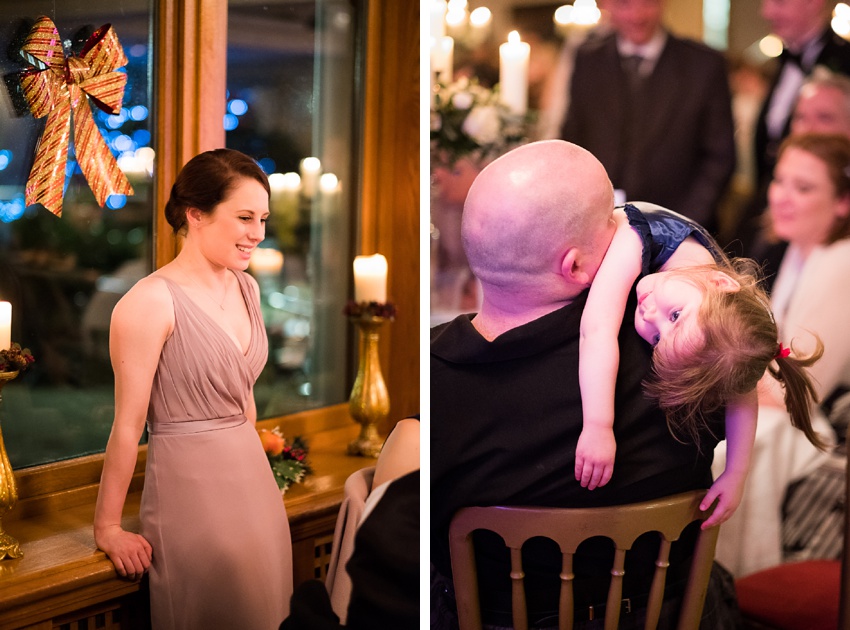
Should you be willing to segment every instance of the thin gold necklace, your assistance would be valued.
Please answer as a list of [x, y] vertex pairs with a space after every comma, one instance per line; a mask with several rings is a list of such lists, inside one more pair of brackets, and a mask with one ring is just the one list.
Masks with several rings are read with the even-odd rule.
[[221, 302], [216, 301], [208, 291], [194, 279], [190, 273], [188, 273], [182, 262], [177, 264], [183, 269], [184, 273], [192, 283], [200, 289], [204, 295], [219, 307], [223, 311], [225, 302], [228, 294], [229, 286], [225, 278], [225, 288], [223, 297]]

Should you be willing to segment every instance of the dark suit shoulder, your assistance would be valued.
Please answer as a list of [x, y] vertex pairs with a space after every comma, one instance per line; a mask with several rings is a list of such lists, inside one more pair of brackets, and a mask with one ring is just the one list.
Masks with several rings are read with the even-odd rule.
[[600, 55], [608, 54], [612, 52], [616, 52], [616, 39], [613, 33], [591, 37], [580, 45], [576, 52], [576, 57], [594, 57]]
[[717, 50], [700, 42], [691, 39], [678, 37], [668, 33], [668, 40], [666, 46], [670, 51], [674, 51], [678, 55], [686, 55], [695, 60], [697, 59], [703, 62], [712, 62], [721, 64], [725, 66], [726, 62], [724, 56]]
[[834, 72], [850, 75], [850, 43], [833, 32], [828, 37], [824, 48], [816, 61], [816, 65], [824, 66]]

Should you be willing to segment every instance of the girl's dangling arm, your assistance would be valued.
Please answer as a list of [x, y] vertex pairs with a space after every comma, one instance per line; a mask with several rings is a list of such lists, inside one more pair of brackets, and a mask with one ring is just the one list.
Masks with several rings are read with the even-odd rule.
[[734, 513], [741, 501], [743, 494], [755, 438], [758, 412], [758, 397], [755, 389], [750, 392], [730, 400], [726, 407], [725, 425], [727, 448], [726, 462], [724, 471], [714, 482], [700, 506], [700, 510], [707, 511], [717, 499], [717, 504], [711, 516], [703, 522], [702, 529], [723, 523]]
[[613, 433], [614, 407], [614, 395], [619, 359], [618, 337], [630, 291], [641, 270], [642, 243], [629, 225], [624, 213], [616, 211], [617, 228], [607, 252], [593, 281], [582, 316], [580, 331], [579, 379], [582, 398], [583, 428], [577, 444], [575, 464], [575, 476], [582, 486], [592, 490], [607, 483], [612, 475], [616, 445]]

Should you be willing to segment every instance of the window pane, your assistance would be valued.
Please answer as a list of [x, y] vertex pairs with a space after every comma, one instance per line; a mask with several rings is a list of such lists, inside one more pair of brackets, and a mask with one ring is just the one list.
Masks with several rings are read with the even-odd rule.
[[269, 175], [273, 190], [266, 239], [249, 269], [259, 281], [264, 316], [270, 343], [269, 361], [254, 390], [260, 419], [346, 401], [347, 321], [342, 313], [348, 292], [352, 254], [352, 178], [356, 12], [350, 1], [323, 0], [307, 2], [284, 1], [259, 2], [231, 0], [228, 17], [227, 94], [228, 111], [224, 120], [227, 146], [254, 156]]
[[[30, 348], [37, 360], [31, 369], [4, 388], [0, 417], [11, 464], [17, 468], [104, 450], [114, 413], [113, 377], [108, 352], [108, 327], [113, 305], [137, 280], [152, 271], [152, 186], [151, 57], [149, 48], [154, 2], [139, 0], [91, 0], [83, 2], [26, 1], [0, 0], [0, 38], [6, 52], [0, 59], [0, 71], [5, 79], [0, 104], [0, 299], [10, 301], [13, 307], [12, 340]], [[135, 190], [134, 196], [111, 196], [104, 208], [99, 207], [77, 160], [73, 135], [66, 170], [62, 217], [55, 216], [38, 203], [25, 208], [25, 188], [39, 141], [44, 142], [45, 118], [35, 119], [22, 93], [19, 81], [20, 72], [35, 68], [17, 53], [35, 19], [42, 15], [50, 16], [58, 29], [66, 54], [80, 54], [90, 36], [103, 25], [111, 22], [127, 57], [127, 79], [120, 114], [112, 116], [93, 107], [94, 122]]]

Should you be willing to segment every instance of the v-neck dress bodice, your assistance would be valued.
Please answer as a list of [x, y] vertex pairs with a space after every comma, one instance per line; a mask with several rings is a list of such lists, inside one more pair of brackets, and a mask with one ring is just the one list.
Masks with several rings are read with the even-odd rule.
[[256, 295], [243, 272], [236, 271], [239, 285], [250, 316], [251, 338], [246, 352], [174, 282], [166, 279], [174, 307], [174, 329], [163, 347], [153, 383], [147, 418], [149, 434], [145, 479], [140, 511], [141, 533], [154, 548], [149, 573], [152, 625], [157, 630], [230, 630], [234, 628], [275, 630], [288, 613], [292, 587], [292, 555], [290, 533], [283, 501], [253, 423], [246, 418], [253, 386], [267, 359], [267, 340]]
[[[172, 280], [164, 278], [172, 296], [174, 308], [174, 330], [164, 345], [153, 384], [148, 415], [148, 428], [150, 433], [192, 431], [197, 429], [191, 423], [204, 420], [206, 426], [215, 426], [215, 420], [232, 418], [244, 415], [248, 405], [252, 386], [266, 363], [268, 347], [259, 304], [244, 274], [240, 272], [236, 276], [244, 300], [248, 308], [251, 330], [250, 341], [247, 351], [243, 354], [234, 341], [221, 327]], [[211, 371], [210, 366], [221, 366]]]

